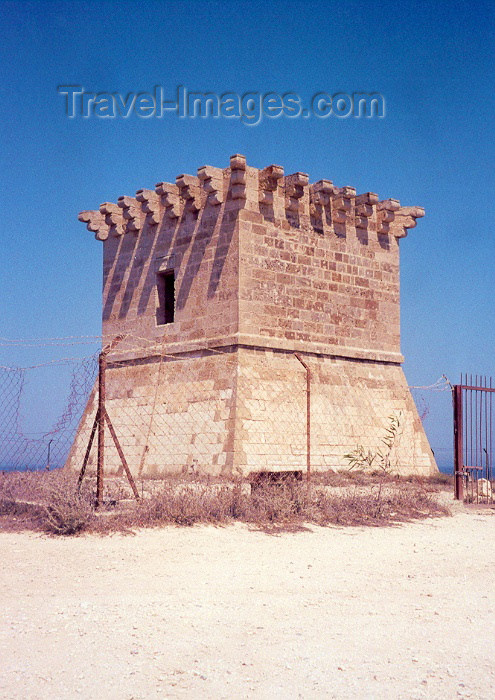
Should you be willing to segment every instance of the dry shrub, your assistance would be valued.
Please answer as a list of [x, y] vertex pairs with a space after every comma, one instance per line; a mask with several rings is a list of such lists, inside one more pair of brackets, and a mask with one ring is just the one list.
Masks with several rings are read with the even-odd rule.
[[265, 529], [271, 527], [286, 528], [307, 523], [323, 525], [366, 525], [389, 524], [427, 517], [447, 515], [449, 510], [438, 503], [424, 487], [412, 484], [390, 486], [381, 484], [334, 490], [327, 487], [297, 482], [267, 483], [257, 487], [250, 495], [237, 486], [215, 488], [202, 483], [177, 486], [165, 485], [150, 498], [139, 504], [135, 512], [137, 520], [128, 525], [143, 526], [173, 523], [180, 525], [190, 525], [200, 522], [217, 524], [237, 520], [250, 523]]
[[104, 534], [117, 531], [124, 532], [143, 527], [153, 527], [171, 524], [189, 526], [199, 523], [224, 524], [234, 521], [242, 521], [263, 529], [293, 529], [311, 523], [322, 525], [383, 525], [448, 514], [448, 510], [436, 501], [432, 492], [435, 486], [419, 480], [374, 479], [368, 475], [329, 485], [322, 477], [310, 483], [290, 480], [257, 484], [252, 490], [245, 482], [165, 479], [154, 483], [148, 495], [136, 502], [123, 499], [123, 491], [108, 483], [106, 506], [94, 513], [94, 483], [86, 479], [81, 493], [77, 493], [75, 476], [62, 471], [50, 473], [0, 475], [0, 523], [2, 527], [38, 529], [51, 533], [68, 535], [86, 531]]
[[408, 521], [413, 519], [445, 515], [449, 513], [448, 509], [440, 504], [423, 488], [408, 485], [404, 488], [388, 487], [381, 484], [370, 486], [341, 489], [331, 489], [326, 487], [295, 483], [263, 488], [252, 497], [247, 519], [261, 526], [271, 524], [275, 525], [313, 523], [320, 525], [382, 525]]
[[44, 494], [43, 507], [41, 515], [42, 528], [47, 532], [60, 535], [74, 535], [87, 529], [94, 517], [91, 495], [86, 491], [78, 492], [75, 480], [69, 478], [65, 477], [48, 485]]
[[2, 472], [0, 475], [0, 501], [8, 500], [19, 501], [34, 501], [39, 499], [42, 493], [45, 484], [49, 478], [53, 476], [56, 472], [27, 472]]
[[361, 470], [345, 470], [335, 472], [330, 470], [325, 472], [317, 472], [312, 475], [312, 483], [326, 485], [334, 487], [355, 485], [358, 486], [374, 486], [378, 484], [394, 484], [404, 486], [410, 484], [420, 486], [432, 491], [445, 490], [453, 490], [454, 478], [452, 474], [445, 474], [440, 472], [431, 476], [405, 475], [369, 470], [365, 471]]
[[379, 485], [362, 489], [357, 488], [338, 495], [329, 495], [320, 501], [321, 524], [358, 525], [380, 525], [391, 524], [429, 517], [436, 517], [449, 514], [449, 509], [437, 502], [433, 495], [422, 488], [412, 486], [402, 487], [388, 487]]
[[250, 499], [246, 515], [246, 520], [261, 526], [299, 524], [303, 522], [316, 522], [318, 513], [317, 505], [314, 498], [315, 490], [306, 483], [291, 481], [286, 480], [280, 483], [267, 483], [257, 487], [253, 492]]
[[147, 498], [140, 500], [133, 511], [129, 516], [130, 523], [139, 526], [146, 526], [173, 523], [180, 525], [192, 525], [199, 522], [210, 523], [222, 523], [234, 519], [241, 519], [245, 511], [244, 500], [239, 487], [235, 485], [231, 487], [221, 485], [217, 488], [202, 482], [189, 482], [180, 484], [166, 481]]
[[8, 529], [32, 529], [44, 531], [48, 533], [70, 535], [87, 530], [94, 516], [92, 506], [92, 494], [85, 488], [78, 494], [75, 476], [61, 470], [51, 472], [13, 472], [0, 475], [0, 515], [5, 516], [2, 520], [2, 526], [6, 525]]

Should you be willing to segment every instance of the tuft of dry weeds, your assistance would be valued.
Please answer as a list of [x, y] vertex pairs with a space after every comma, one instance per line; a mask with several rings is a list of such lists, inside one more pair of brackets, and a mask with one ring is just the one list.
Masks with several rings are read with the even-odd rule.
[[449, 515], [449, 510], [434, 496], [439, 489], [446, 488], [445, 481], [410, 479], [369, 475], [358, 472], [316, 475], [312, 482], [286, 480], [256, 484], [253, 488], [246, 482], [187, 477], [158, 480], [141, 484], [142, 497], [138, 502], [131, 500], [123, 483], [118, 480], [107, 480], [104, 506], [94, 512], [94, 483], [88, 479], [78, 493], [75, 475], [60, 470], [51, 472], [0, 473], [0, 529], [19, 530], [36, 530], [56, 535], [72, 535], [85, 532], [105, 534], [113, 532], [130, 532], [138, 528], [154, 527], [168, 525], [189, 526], [199, 523], [224, 525], [238, 520], [267, 531], [299, 529], [309, 524], [346, 526], [351, 525], [389, 525], [423, 518]]
[[92, 492], [87, 487], [78, 492], [74, 476], [61, 470], [49, 472], [10, 472], [0, 474], [0, 529], [17, 530], [25, 529], [42, 531], [53, 534], [71, 535], [88, 530], [94, 517]]

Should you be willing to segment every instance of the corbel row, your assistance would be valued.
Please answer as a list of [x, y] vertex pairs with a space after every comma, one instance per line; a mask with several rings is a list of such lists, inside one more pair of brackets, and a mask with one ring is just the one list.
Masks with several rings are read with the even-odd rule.
[[[357, 196], [355, 188], [347, 186], [338, 189], [330, 180], [320, 180], [310, 185], [308, 174], [300, 172], [285, 175], [282, 166], [271, 165], [261, 170], [249, 169], [249, 187], [253, 189], [252, 196], [257, 197], [259, 204], [275, 207], [280, 217], [284, 209], [290, 217], [310, 214], [311, 218], [322, 219], [326, 210], [328, 222], [343, 226], [350, 224], [359, 229], [367, 229], [372, 219], [379, 235], [405, 236], [408, 229], [416, 226], [416, 219], [425, 215], [422, 207], [401, 207], [399, 200], [391, 199], [379, 201], [377, 193], [368, 192]], [[138, 233], [146, 225], [150, 227], [158, 225], [163, 218], [177, 220], [188, 212], [196, 215], [207, 205], [214, 207], [221, 205], [225, 199], [224, 179], [229, 178], [231, 198], [238, 201], [241, 208], [247, 198], [248, 172], [245, 155], [235, 154], [230, 158], [230, 171], [205, 165], [197, 169], [197, 176], [182, 174], [177, 176], [175, 184], [163, 182], [157, 183], [155, 189], [139, 189], [134, 197], [120, 196], [117, 203], [104, 202], [97, 211], [84, 211], [79, 214], [79, 220], [85, 222], [89, 230], [94, 232], [98, 240], [104, 240], [110, 235], [119, 236], [126, 232]]]
[[213, 206], [223, 203], [223, 170], [208, 166], [204, 166], [198, 169], [198, 177], [184, 174], [176, 177], [176, 184], [161, 182], [156, 185], [155, 190], [141, 189], [136, 192], [136, 197], [124, 196], [119, 197], [117, 204], [105, 201], [98, 210], [80, 212], [78, 219], [87, 224], [87, 229], [95, 233], [97, 240], [104, 240], [110, 235], [119, 236], [126, 232], [138, 233], [145, 225], [152, 226], [158, 225], [164, 215], [171, 219], [179, 219], [185, 210], [197, 213], [204, 205], [206, 201]]
[[308, 185], [308, 175], [299, 172], [285, 177], [281, 166], [272, 165], [259, 172], [259, 203], [273, 205], [275, 193], [283, 193], [285, 197], [285, 209], [292, 214], [305, 214], [306, 203], [305, 192], [309, 192], [310, 215], [321, 218], [323, 210], [328, 210], [332, 223], [342, 225], [351, 222], [359, 229], [368, 229], [370, 220], [375, 216], [377, 234], [382, 235], [391, 234], [399, 238], [407, 235], [407, 229], [416, 227], [416, 219], [424, 216], [424, 210], [420, 207], [401, 207], [399, 201], [395, 199], [380, 200], [376, 193], [368, 192], [357, 195], [355, 188], [348, 186], [340, 188], [333, 185], [332, 181], [324, 179]]
[[[285, 201], [285, 209], [292, 214], [305, 214], [308, 198], [310, 215], [321, 218], [323, 210], [329, 210], [332, 222], [338, 224], [345, 224], [350, 221], [352, 217], [356, 227], [366, 229], [376, 207], [379, 233], [387, 233], [389, 229], [388, 225], [393, 221], [394, 213], [401, 205], [395, 200], [389, 200], [379, 203], [378, 195], [371, 192], [357, 195], [355, 188], [347, 186], [340, 188], [333, 185], [332, 181], [324, 179], [309, 185], [309, 179], [307, 174], [299, 172], [284, 177], [283, 167], [272, 165], [259, 172], [259, 200], [260, 204], [274, 205], [274, 193], [283, 194]], [[305, 192], [309, 192], [309, 198], [305, 197]]]

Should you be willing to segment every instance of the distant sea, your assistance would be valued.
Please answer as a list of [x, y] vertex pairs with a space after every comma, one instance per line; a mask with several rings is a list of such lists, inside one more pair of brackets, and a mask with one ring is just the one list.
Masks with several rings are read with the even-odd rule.
[[446, 465], [438, 464], [439, 471], [445, 474], [449, 474], [450, 475], [454, 473], [454, 469], [452, 464]]

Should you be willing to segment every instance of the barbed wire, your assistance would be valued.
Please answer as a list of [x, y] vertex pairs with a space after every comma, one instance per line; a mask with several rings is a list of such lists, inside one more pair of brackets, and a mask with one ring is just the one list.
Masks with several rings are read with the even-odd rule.
[[[26, 367], [14, 366], [8, 366], [0, 365], [0, 369], [8, 371], [12, 371], [21, 370], [21, 371], [37, 369], [44, 367], [53, 366], [73, 364], [79, 362], [83, 362], [86, 358], [86, 356], [82, 357], [68, 357], [55, 360], [52, 360], [34, 365], [24, 366]], [[97, 352], [95, 355], [99, 354]]]
[[409, 389], [425, 390], [442, 391], [452, 391], [452, 385], [446, 375], [442, 375], [436, 382], [430, 385], [418, 386], [409, 385]]
[[[0, 469], [37, 469], [49, 466], [59, 467], [63, 465], [72, 444], [82, 415], [97, 375], [97, 362], [98, 352], [82, 358], [65, 358], [27, 367], [0, 367]], [[23, 415], [27, 399], [26, 395], [27, 385], [26, 378], [28, 370], [64, 364], [73, 366], [68, 394], [62, 412], [48, 429], [37, 431], [25, 431]], [[47, 402], [51, 399], [50, 391], [52, 385], [44, 387]], [[37, 405], [32, 411], [31, 417], [41, 410], [41, 406]]]
[[61, 346], [87, 344], [92, 344], [101, 341], [102, 337], [101, 335], [89, 335], [85, 336], [74, 336], [47, 338], [25, 339], [9, 339], [4, 337], [0, 337], [0, 346], [7, 347], [20, 347]]

